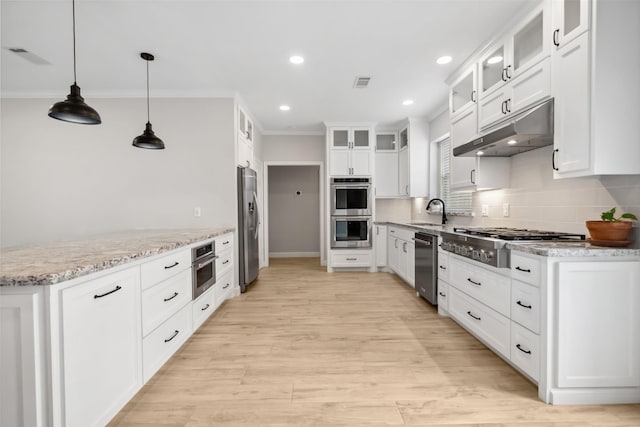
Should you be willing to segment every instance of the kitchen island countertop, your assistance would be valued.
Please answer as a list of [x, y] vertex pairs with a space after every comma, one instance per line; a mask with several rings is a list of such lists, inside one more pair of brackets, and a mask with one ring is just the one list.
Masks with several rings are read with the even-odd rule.
[[0, 249], [0, 286], [33, 286], [52, 285], [159, 254], [234, 231], [234, 227], [222, 227], [220, 228], [165, 230], [136, 230], [98, 235], [79, 240], [51, 242], [38, 244], [30, 244]]
[[594, 245], [586, 241], [538, 241], [536, 242], [509, 242], [505, 245], [509, 250], [522, 252], [530, 254], [551, 257], [629, 257], [640, 256], [640, 249], [636, 248], [614, 247], [606, 247]]

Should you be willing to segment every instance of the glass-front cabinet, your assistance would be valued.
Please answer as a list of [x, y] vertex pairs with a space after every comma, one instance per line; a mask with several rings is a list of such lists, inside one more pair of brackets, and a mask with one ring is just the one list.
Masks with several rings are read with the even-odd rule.
[[567, 43], [579, 36], [590, 28], [590, 0], [553, 0], [553, 15], [554, 19], [552, 35], [553, 43], [556, 48], [560, 48]]
[[474, 65], [465, 72], [456, 80], [452, 84], [450, 88], [450, 94], [449, 98], [450, 106], [450, 114], [452, 117], [456, 117], [467, 108], [473, 105], [477, 102], [476, 70], [476, 66]]
[[387, 133], [376, 133], [376, 148], [375, 146], [376, 151], [397, 151], [397, 134], [394, 132], [389, 132]]
[[507, 63], [506, 54], [507, 48], [505, 43], [500, 43], [492, 49], [489, 52], [480, 62], [480, 93], [483, 95], [489, 92], [493, 89], [499, 87], [507, 81]]
[[368, 149], [370, 144], [369, 139], [369, 129], [347, 128], [333, 128], [331, 132], [331, 149]]

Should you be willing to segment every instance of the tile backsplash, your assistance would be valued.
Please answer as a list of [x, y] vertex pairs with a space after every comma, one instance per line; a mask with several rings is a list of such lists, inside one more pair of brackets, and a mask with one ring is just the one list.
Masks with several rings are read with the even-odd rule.
[[[473, 217], [449, 216], [449, 224], [458, 225], [504, 227], [515, 227], [577, 233], [589, 235], [585, 225], [586, 220], [599, 220], [601, 212], [616, 207], [617, 213], [630, 212], [640, 217], [640, 175], [600, 176], [582, 178], [554, 180], [551, 168], [552, 147], [545, 147], [512, 157], [511, 187], [506, 189], [477, 192], [473, 195]], [[433, 222], [440, 217], [427, 214], [425, 209], [428, 199], [413, 199], [410, 209], [412, 220], [427, 221]], [[635, 222], [633, 232], [634, 247], [640, 247], [640, 224]], [[488, 206], [488, 216], [482, 216], [482, 205]], [[504, 216], [504, 204], [509, 204], [509, 217]]]

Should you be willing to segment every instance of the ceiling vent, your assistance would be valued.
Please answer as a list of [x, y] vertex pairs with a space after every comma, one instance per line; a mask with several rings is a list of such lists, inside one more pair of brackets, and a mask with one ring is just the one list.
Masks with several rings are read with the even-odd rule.
[[8, 48], [8, 50], [14, 53], [28, 61], [34, 64], [39, 65], [49, 65], [50, 63], [44, 59], [35, 54], [30, 52], [25, 49], [21, 48]]
[[372, 77], [361, 76], [357, 76], [355, 79], [354, 83], [353, 88], [360, 89], [367, 88], [370, 82], [371, 78]]

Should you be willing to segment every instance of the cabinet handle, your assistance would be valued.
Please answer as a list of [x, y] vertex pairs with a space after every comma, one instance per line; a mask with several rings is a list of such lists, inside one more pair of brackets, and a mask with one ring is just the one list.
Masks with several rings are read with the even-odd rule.
[[96, 299], [104, 297], [118, 291], [122, 289], [122, 287], [118, 285], [117, 284], [116, 288], [110, 291], [100, 295], [94, 295], [94, 299]]
[[516, 344], [516, 348], [522, 352], [527, 354], [531, 354], [531, 351], [529, 350], [525, 350], [519, 345], [521, 344]]
[[526, 269], [519, 267], [521, 266], [516, 266], [515, 269], [522, 272], [531, 273], [531, 270], [530, 269]]
[[505, 82], [507, 81], [506, 74], [506, 70], [507, 72], [506, 68], [503, 68], [503, 70], [501, 76], [501, 80]]
[[480, 321], [481, 319], [481, 318], [474, 315], [469, 311], [467, 311], [467, 314], [471, 317], [475, 319]]
[[409, 193], [408, 189], [408, 185], [406, 185], [405, 188], [405, 194], [408, 195]]
[[481, 286], [481, 282], [476, 282], [471, 279], [472, 278], [467, 278], [467, 281], [477, 286]]
[[510, 113], [511, 111], [511, 100], [510, 98], [505, 101], [505, 105], [507, 113]]
[[442, 293], [444, 292], [439, 292], [440, 293], [438, 294], [444, 298], [446, 298], [446, 294]]
[[443, 270], [447, 270], [445, 269], [447, 268], [441, 265], [438, 267]]
[[174, 293], [171, 297], [167, 298], [164, 298], [164, 302], [167, 302], [173, 299], [179, 295], [179, 293], [178, 292], [174, 292]]
[[509, 65], [507, 66], [505, 72], [506, 70], [505, 74], [507, 78], [507, 79], [511, 79], [512, 76], [510, 72], [511, 66], [512, 65]]
[[178, 329], [177, 331], [176, 329], [174, 333], [170, 338], [164, 340], [165, 343], [167, 343], [174, 339], [179, 333]]
[[475, 169], [472, 169], [470, 172], [470, 178], [471, 184], [475, 184], [476, 183], [475, 180]]
[[556, 154], [558, 153], [558, 149], [554, 149], [552, 155], [552, 169], [555, 171], [559, 171], [559, 170], [556, 165]]
[[228, 282], [226, 285], [221, 288], [223, 289], [227, 289], [230, 285]]
[[226, 245], [230, 243], [230, 241], [225, 241], [221, 244]]
[[210, 304], [206, 304], [202, 309], [201, 307], [201, 311], [203, 311], [207, 310], [210, 306]]
[[164, 269], [170, 269], [174, 267], [179, 265], [179, 262], [175, 261], [177, 262], [174, 262], [174, 264], [167, 266], [164, 267]]
[[506, 101], [503, 101], [501, 104], [501, 110], [502, 114], [506, 114], [505, 107], [506, 109]]
[[558, 38], [560, 29], [555, 29], [553, 33], [553, 44], [557, 47], [559, 47], [559, 42]]
[[251, 164], [249, 160], [246, 160], [247, 166], [248, 167], [250, 167]]
[[356, 258], [346, 258], [347, 261], [355, 261], [358, 259]]
[[405, 242], [403, 242], [403, 252], [406, 253], [407, 253], [406, 248], [407, 243]]
[[394, 246], [397, 250], [398, 247], [397, 244], [398, 240], [396, 238], [394, 242]]
[[523, 304], [520, 300], [515, 303], [520, 306], [528, 309], [532, 309], [532, 306], [531, 305], [527, 305]]
[[471, 101], [475, 103], [477, 102], [477, 100], [476, 96], [477, 92], [478, 91], [474, 90], [471, 93]]
[[228, 264], [230, 261], [231, 260], [226, 260], [222, 262], [222, 265]]

